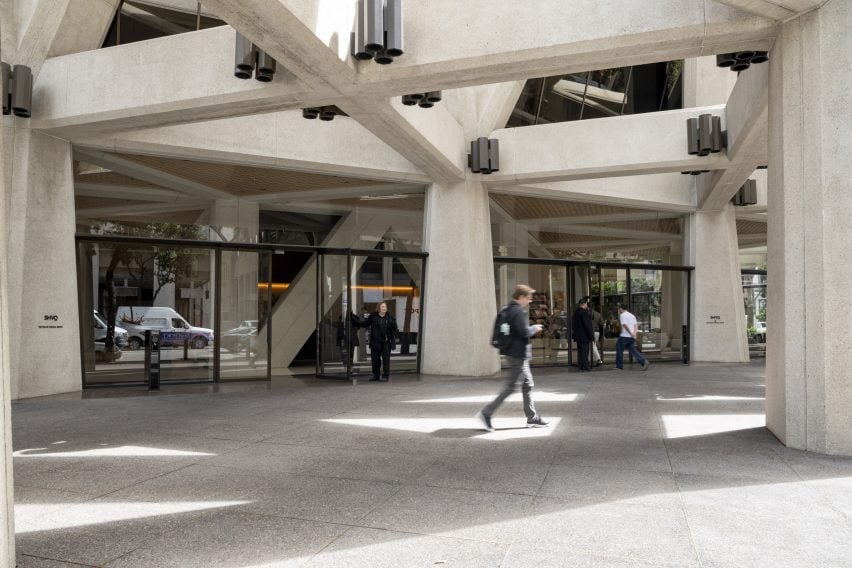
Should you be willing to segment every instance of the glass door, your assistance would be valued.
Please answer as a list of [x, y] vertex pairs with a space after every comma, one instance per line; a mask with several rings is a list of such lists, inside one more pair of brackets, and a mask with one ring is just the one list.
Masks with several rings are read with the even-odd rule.
[[360, 346], [357, 330], [351, 323], [358, 321], [353, 315], [353, 307], [351, 303], [350, 279], [348, 269], [350, 256], [345, 254], [319, 254], [318, 258], [317, 285], [317, 375], [323, 377], [349, 379], [351, 371], [351, 366]]
[[564, 264], [527, 263], [494, 258], [497, 310], [508, 303], [517, 284], [528, 284], [536, 290], [529, 305], [528, 311], [530, 324], [542, 324], [543, 331], [531, 339], [532, 347], [532, 355], [531, 366], [544, 366], [563, 365], [569, 363], [571, 355], [570, 332], [571, 303], [568, 292], [569, 283]]

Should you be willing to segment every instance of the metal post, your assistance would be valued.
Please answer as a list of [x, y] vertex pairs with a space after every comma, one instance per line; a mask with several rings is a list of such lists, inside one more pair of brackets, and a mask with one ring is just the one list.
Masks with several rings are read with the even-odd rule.
[[201, 28], [201, 1], [197, 2], [196, 25], [196, 31], [199, 31]]
[[146, 358], [149, 362], [148, 378], [149, 386], [149, 390], [160, 390], [160, 339], [158, 330], [146, 330], [145, 334], [146, 340]]
[[221, 284], [222, 280], [222, 252], [221, 248], [216, 248], [214, 255], [214, 264], [215, 262], [214, 276], [215, 280], [214, 285], [215, 294], [214, 305], [214, 344], [213, 352], [214, 356], [213, 365], [213, 379], [214, 383], [220, 382], [221, 362], [221, 328], [222, 288]]
[[272, 308], [272, 253], [268, 251], [267, 256], [267, 304], [266, 323], [267, 363], [267, 380], [271, 382], [272, 358]]

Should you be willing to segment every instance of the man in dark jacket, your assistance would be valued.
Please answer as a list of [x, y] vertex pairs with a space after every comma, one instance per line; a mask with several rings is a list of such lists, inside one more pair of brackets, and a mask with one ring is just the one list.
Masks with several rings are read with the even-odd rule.
[[582, 298], [579, 302], [578, 307], [573, 316], [573, 338], [578, 346], [578, 365], [580, 371], [591, 371], [590, 360], [590, 344], [595, 340], [591, 314], [588, 309], [588, 298]]
[[386, 303], [381, 301], [377, 311], [362, 320], [360, 325], [367, 328], [367, 342], [370, 348], [372, 364], [372, 375], [371, 381], [389, 381], [389, 370], [390, 352], [394, 347], [398, 330], [395, 318], [388, 312]]
[[508, 374], [503, 389], [494, 400], [477, 414], [485, 430], [494, 431], [491, 420], [494, 412], [506, 398], [515, 391], [517, 383], [522, 382], [524, 411], [527, 418], [527, 427], [543, 427], [549, 425], [536, 412], [531, 394], [534, 384], [529, 364], [532, 354], [529, 338], [541, 331], [543, 326], [539, 324], [528, 326], [529, 320], [524, 311], [528, 306], [534, 292], [533, 288], [519, 283], [514, 290], [512, 302], [506, 307], [507, 311], [505, 321], [509, 326], [511, 339], [508, 345], [499, 352], [507, 358], [509, 365]]

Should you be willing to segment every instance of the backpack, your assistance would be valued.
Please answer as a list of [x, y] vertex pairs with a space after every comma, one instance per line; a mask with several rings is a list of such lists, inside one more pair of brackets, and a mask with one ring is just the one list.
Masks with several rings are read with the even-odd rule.
[[491, 339], [491, 345], [502, 353], [511, 343], [511, 328], [508, 320], [509, 312], [509, 306], [504, 306], [496, 316]]

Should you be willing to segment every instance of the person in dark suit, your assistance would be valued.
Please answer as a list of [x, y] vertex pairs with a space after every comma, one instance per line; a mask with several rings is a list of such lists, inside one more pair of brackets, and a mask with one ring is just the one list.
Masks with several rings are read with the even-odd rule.
[[367, 342], [370, 347], [372, 364], [372, 381], [389, 381], [389, 371], [390, 353], [395, 345], [398, 330], [395, 318], [389, 313], [385, 302], [380, 302], [377, 311], [365, 318], [360, 325], [367, 328]]
[[579, 302], [578, 307], [575, 311], [573, 317], [573, 338], [578, 347], [578, 365], [580, 371], [591, 371], [590, 358], [590, 345], [595, 340], [592, 318], [588, 308], [588, 299], [584, 297]]

